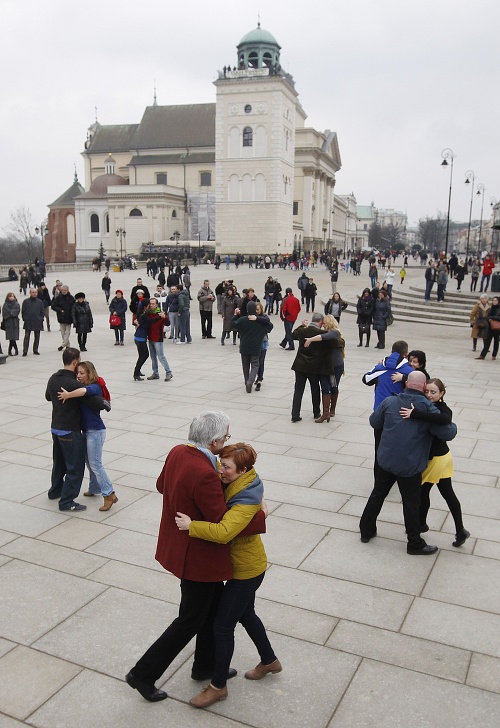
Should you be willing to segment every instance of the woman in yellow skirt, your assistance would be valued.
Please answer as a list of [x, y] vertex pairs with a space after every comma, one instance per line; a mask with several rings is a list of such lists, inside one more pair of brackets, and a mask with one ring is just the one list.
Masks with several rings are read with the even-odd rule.
[[[422, 475], [422, 485], [420, 511], [420, 532], [427, 532], [429, 528], [426, 522], [427, 516], [430, 506], [430, 492], [433, 484], [437, 484], [438, 489], [448, 506], [455, 523], [456, 539], [453, 543], [453, 547], [459, 547], [469, 538], [470, 534], [463, 526], [461, 506], [452, 486], [452, 477], [454, 473], [452, 456], [448, 446], [447, 442], [435, 437], [431, 446], [428, 465]], [[449, 424], [452, 419], [452, 412], [443, 399], [446, 391], [443, 382], [436, 377], [428, 380], [425, 392], [426, 398], [434, 404], [440, 411], [441, 415], [430, 415], [434, 419], [440, 417], [439, 424]], [[430, 416], [417, 410], [404, 408], [400, 411], [403, 417], [428, 417]]]

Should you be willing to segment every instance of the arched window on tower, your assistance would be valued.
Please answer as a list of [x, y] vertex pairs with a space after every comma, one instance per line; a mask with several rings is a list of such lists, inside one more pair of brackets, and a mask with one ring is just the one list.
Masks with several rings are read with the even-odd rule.
[[173, 218], [177, 218], [177, 213], [175, 209], [172, 212], [172, 213], [171, 217]]
[[100, 229], [99, 220], [98, 214], [94, 213], [90, 215], [90, 232], [93, 233], [99, 233]]
[[270, 52], [265, 52], [263, 56], [263, 66], [270, 68], [272, 65], [272, 56]]
[[258, 55], [256, 51], [251, 51], [248, 57], [248, 64], [250, 68], [258, 68]]
[[243, 147], [249, 147], [253, 146], [253, 131], [251, 127], [245, 127], [243, 130]]
[[134, 208], [130, 211], [129, 216], [130, 217], [142, 217], [142, 213], [139, 208]]
[[110, 228], [109, 217], [109, 213], [106, 213], [105, 219], [105, 223], [106, 233], [109, 233]]

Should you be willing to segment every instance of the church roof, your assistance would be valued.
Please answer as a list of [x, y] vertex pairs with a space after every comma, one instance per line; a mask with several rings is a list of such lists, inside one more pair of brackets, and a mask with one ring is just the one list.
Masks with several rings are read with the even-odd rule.
[[374, 218], [374, 213], [372, 205], [356, 205], [356, 213], [358, 218], [365, 219], [370, 219]]
[[83, 187], [79, 184], [78, 180], [75, 174], [75, 180], [73, 184], [59, 197], [55, 201], [48, 205], [49, 208], [70, 207], [74, 207], [74, 198], [79, 196], [85, 191]]
[[113, 153], [130, 151], [134, 136], [139, 126], [138, 124], [108, 125], [103, 125], [97, 124], [95, 132], [90, 141], [86, 147], [86, 151], [92, 153]]
[[194, 152], [186, 155], [185, 153], [150, 155], [136, 155], [131, 158], [128, 166], [143, 166], [156, 165], [179, 164], [215, 164], [215, 152]]
[[207, 104], [178, 105], [174, 106], [151, 106], [147, 107], [129, 149], [150, 149], [196, 147], [215, 147], [215, 103]]

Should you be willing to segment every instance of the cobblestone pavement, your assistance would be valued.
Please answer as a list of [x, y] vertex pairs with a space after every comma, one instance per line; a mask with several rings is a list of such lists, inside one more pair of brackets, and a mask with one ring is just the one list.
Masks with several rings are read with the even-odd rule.
[[[388, 332], [387, 343], [402, 338], [427, 353], [428, 372], [445, 380], [459, 434], [451, 444], [455, 467], [454, 483], [471, 537], [459, 550], [452, 547], [453, 523], [440, 494], [433, 489], [427, 541], [439, 546], [438, 555], [419, 559], [407, 555], [399, 494], [394, 488], [381, 513], [378, 538], [366, 545], [359, 541], [358, 520], [373, 483], [373, 435], [368, 422], [374, 391], [361, 383], [361, 375], [381, 357], [372, 337], [371, 348], [357, 348], [355, 317], [344, 313], [341, 324], [347, 342], [345, 368], [336, 418], [319, 426], [313, 422], [309, 394], [304, 395], [301, 423], [290, 423], [293, 384], [292, 355], [278, 346], [284, 331], [276, 315], [261, 392], [245, 393], [237, 347], [201, 338], [196, 300], [192, 312], [193, 345], [164, 347], [174, 375], [173, 381], [132, 381], [136, 352], [129, 323], [124, 347], [114, 347], [99, 274], [88, 271], [58, 274], [74, 291], [85, 291], [96, 320], [86, 355], [108, 382], [113, 406], [106, 419], [105, 463], [120, 499], [109, 512], [99, 512], [100, 499], [89, 499], [87, 512], [65, 515], [47, 497], [51, 466], [50, 407], [43, 397], [48, 376], [61, 366], [60, 335], [52, 313], [52, 331], [42, 333], [39, 357], [11, 358], [0, 369], [0, 728], [28, 725], [40, 728], [146, 728], [172, 724], [178, 728], [250, 726], [257, 728], [349, 728], [370, 724], [386, 727], [497, 728], [500, 723], [500, 450], [499, 446], [500, 362], [474, 360], [469, 329], [395, 322]], [[270, 565], [257, 604], [284, 670], [256, 684], [243, 678], [243, 672], [258, 662], [253, 645], [239, 628], [233, 664], [240, 673], [229, 685], [229, 699], [206, 711], [196, 711], [186, 703], [198, 688], [190, 679], [191, 644], [181, 654], [160, 681], [171, 697], [160, 704], [148, 704], [124, 683], [124, 674], [175, 615], [179, 593], [178, 582], [153, 560], [161, 501], [154, 484], [170, 447], [185, 440], [192, 416], [210, 408], [223, 408], [231, 417], [231, 442], [246, 440], [258, 450], [257, 466], [271, 511], [265, 542]], [[229, 273], [241, 287], [253, 284], [260, 298], [268, 270], [219, 270], [202, 265], [193, 269], [193, 296], [206, 276], [214, 286]], [[340, 293], [360, 292], [369, 283], [367, 265], [359, 277], [341, 273]], [[112, 273], [112, 288], [122, 287], [128, 297], [137, 272]], [[321, 268], [312, 271], [323, 299], [331, 291], [328, 274]], [[404, 285], [423, 284], [423, 267], [411, 266]], [[298, 274], [274, 269], [283, 286], [296, 284]], [[0, 284], [1, 301], [12, 287], [5, 283]], [[220, 319], [215, 315], [214, 334], [220, 334]]]

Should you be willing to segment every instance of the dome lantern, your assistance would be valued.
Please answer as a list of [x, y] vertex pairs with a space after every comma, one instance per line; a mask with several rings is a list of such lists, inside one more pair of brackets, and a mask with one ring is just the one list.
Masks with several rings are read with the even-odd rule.
[[262, 28], [259, 21], [257, 28], [246, 34], [241, 40], [237, 47], [238, 53], [238, 69], [262, 69], [267, 68], [271, 71], [279, 65], [280, 53], [281, 47], [272, 34]]

